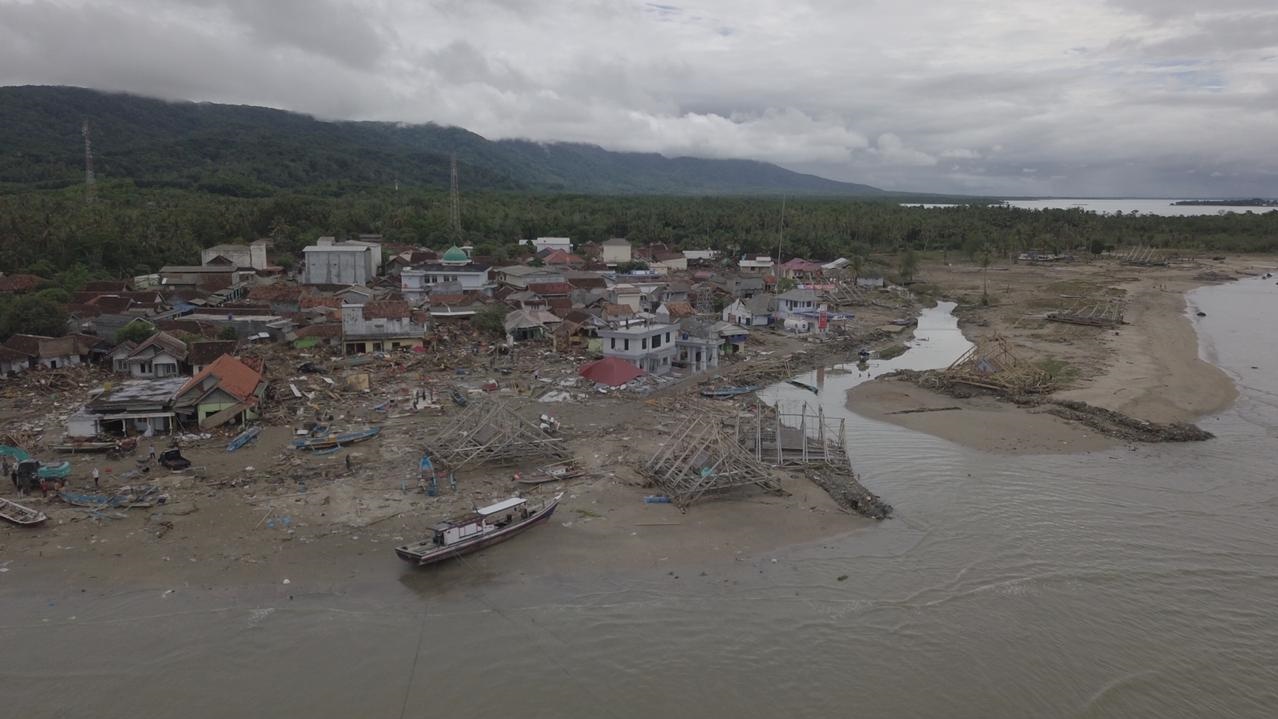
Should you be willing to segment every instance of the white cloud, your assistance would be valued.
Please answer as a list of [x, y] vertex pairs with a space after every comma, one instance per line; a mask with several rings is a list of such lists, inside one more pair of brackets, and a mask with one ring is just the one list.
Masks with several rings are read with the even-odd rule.
[[913, 190], [1010, 192], [1060, 193], [1269, 194], [1278, 151], [1278, 92], [1278, 13], [1267, 0], [1221, 0], [1207, 7], [1190, 0], [897, 0], [891, 3], [848, 3], [841, 0], [660, 0], [433, 0], [61, 0], [54, 2], [0, 1], [0, 83], [75, 84], [177, 98], [264, 104], [335, 118], [433, 121], [465, 127], [489, 137], [593, 142], [614, 149], [767, 160], [828, 176]]

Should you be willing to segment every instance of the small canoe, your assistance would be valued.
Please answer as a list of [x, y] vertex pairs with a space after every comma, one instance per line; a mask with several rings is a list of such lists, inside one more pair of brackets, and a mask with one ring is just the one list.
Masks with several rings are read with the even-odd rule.
[[64, 490], [58, 494], [65, 503], [73, 506], [97, 509], [111, 508], [116, 509], [139, 508], [148, 508], [164, 502], [166, 497], [160, 493], [159, 489], [151, 484], [137, 487], [122, 487], [113, 494], [102, 494], [80, 493]]
[[257, 438], [262, 431], [260, 426], [256, 426], [246, 430], [235, 437], [227, 446], [227, 452], [234, 452]]
[[736, 386], [702, 389], [700, 393], [703, 397], [720, 399], [725, 398], [730, 398], [750, 393], [756, 391], [759, 387], [753, 386]]
[[313, 450], [327, 450], [358, 443], [374, 438], [380, 433], [380, 427], [371, 427], [361, 430], [327, 435], [322, 437], [294, 440], [293, 446], [300, 449]]
[[44, 479], [62, 479], [69, 476], [71, 469], [71, 464], [68, 460], [57, 464], [43, 465], [37, 470], [37, 476]]
[[787, 380], [787, 383], [799, 388], [811, 391], [815, 394], [819, 394], [818, 388], [810, 384], [795, 380]]
[[7, 499], [0, 498], [0, 518], [18, 526], [35, 526], [44, 522], [49, 518], [43, 513]]

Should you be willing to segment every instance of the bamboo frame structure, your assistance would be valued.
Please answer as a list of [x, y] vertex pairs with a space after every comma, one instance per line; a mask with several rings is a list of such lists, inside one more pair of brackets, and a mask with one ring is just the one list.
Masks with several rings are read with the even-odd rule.
[[780, 467], [823, 463], [838, 467], [851, 467], [844, 440], [846, 429], [846, 419], [827, 419], [820, 405], [811, 413], [805, 402], [800, 412], [787, 412], [779, 408], [770, 407], [757, 401], [752, 423], [747, 416], [744, 424], [739, 414], [734, 424], [735, 436], [738, 442], [759, 461]]
[[1142, 266], [1163, 266], [1168, 264], [1168, 261], [1152, 247], [1138, 246], [1133, 248], [1119, 258], [1120, 264]]
[[1055, 383], [1050, 373], [1045, 370], [1023, 361], [1014, 353], [1006, 339], [1000, 335], [995, 335], [971, 348], [944, 371], [945, 379], [952, 383], [958, 383], [1015, 394], [1027, 394], [1047, 392], [1055, 388]]
[[559, 438], [548, 435], [532, 422], [523, 418], [504, 402], [497, 399], [479, 398], [474, 400], [451, 424], [437, 435], [434, 444], [428, 450], [435, 462], [455, 471], [470, 465], [521, 463], [530, 459], [564, 461], [572, 458]]
[[1114, 327], [1124, 323], [1124, 309], [1121, 301], [1111, 299], [1102, 301], [1084, 300], [1078, 302], [1068, 310], [1047, 314], [1046, 319], [1053, 322], [1103, 327]]
[[768, 467], [741, 446], [734, 435], [727, 433], [718, 418], [694, 415], [689, 417], [672, 433], [671, 438], [641, 468], [641, 472], [666, 493], [677, 506], [684, 509], [707, 494], [722, 492], [737, 487], [754, 485], [772, 493], [784, 493]]

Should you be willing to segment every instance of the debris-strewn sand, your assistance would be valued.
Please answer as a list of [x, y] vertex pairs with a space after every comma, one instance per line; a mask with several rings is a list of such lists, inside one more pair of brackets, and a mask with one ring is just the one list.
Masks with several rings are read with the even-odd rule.
[[1200, 417], [1227, 408], [1238, 396], [1233, 382], [1222, 370], [1200, 359], [1197, 336], [1186, 314], [1185, 292], [1195, 285], [1184, 281], [1161, 283], [1146, 280], [1128, 284], [1127, 324], [1118, 332], [1106, 332], [1102, 340], [1113, 352], [1114, 358], [1104, 373], [1096, 376], [1087, 386], [1058, 393], [1059, 398], [1078, 400], [1154, 422], [1191, 422]]
[[848, 392], [848, 407], [861, 415], [936, 436], [961, 445], [991, 452], [1014, 454], [1057, 454], [1101, 450], [1114, 446], [1116, 441], [1088, 429], [1048, 414], [1034, 412], [987, 397], [956, 399], [904, 382], [885, 380], [864, 383]]

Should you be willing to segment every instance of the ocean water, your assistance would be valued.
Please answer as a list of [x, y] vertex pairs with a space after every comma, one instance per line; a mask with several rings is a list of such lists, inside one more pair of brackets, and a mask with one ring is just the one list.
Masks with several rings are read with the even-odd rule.
[[[1055, 199], [1033, 200], [1012, 200], [1005, 202], [1009, 206], [1029, 210], [1052, 209], [1068, 209], [1075, 208], [1102, 214], [1114, 214], [1118, 212], [1125, 214], [1135, 213], [1164, 216], [1192, 216], [1250, 212], [1263, 213], [1278, 210], [1270, 207], [1241, 207], [1173, 205], [1174, 199], [1107, 199]], [[904, 206], [930, 208], [953, 207], [958, 205], [939, 203], [904, 204]]]
[[[20, 717], [259, 716], [326, 718], [466, 715], [540, 717], [1038, 717], [1273, 717], [1278, 709], [1278, 386], [1278, 331], [1271, 322], [1278, 286], [1258, 278], [1192, 292], [1204, 354], [1237, 379], [1241, 394], [1235, 408], [1201, 421], [1218, 439], [1186, 445], [1141, 445], [1075, 456], [995, 456], [849, 414], [849, 449], [865, 483], [897, 508], [895, 519], [871, 524], [850, 519], [847, 533], [731, 563], [680, 565], [677, 579], [664, 570], [538, 572], [536, 556], [556, 551], [554, 524], [484, 553], [482, 561], [414, 572], [386, 552], [359, 581], [309, 588], [288, 602], [277, 587], [236, 587], [162, 597], [126, 586], [105, 599], [49, 598], [11, 581], [0, 583], [0, 641], [6, 649], [0, 675], [7, 714]], [[944, 305], [924, 314], [915, 346], [889, 366], [943, 367], [966, 347]], [[865, 377], [829, 372], [804, 378], [822, 385], [820, 396], [788, 386], [773, 388], [773, 400], [821, 402], [828, 413], [843, 412], [845, 385]]]

